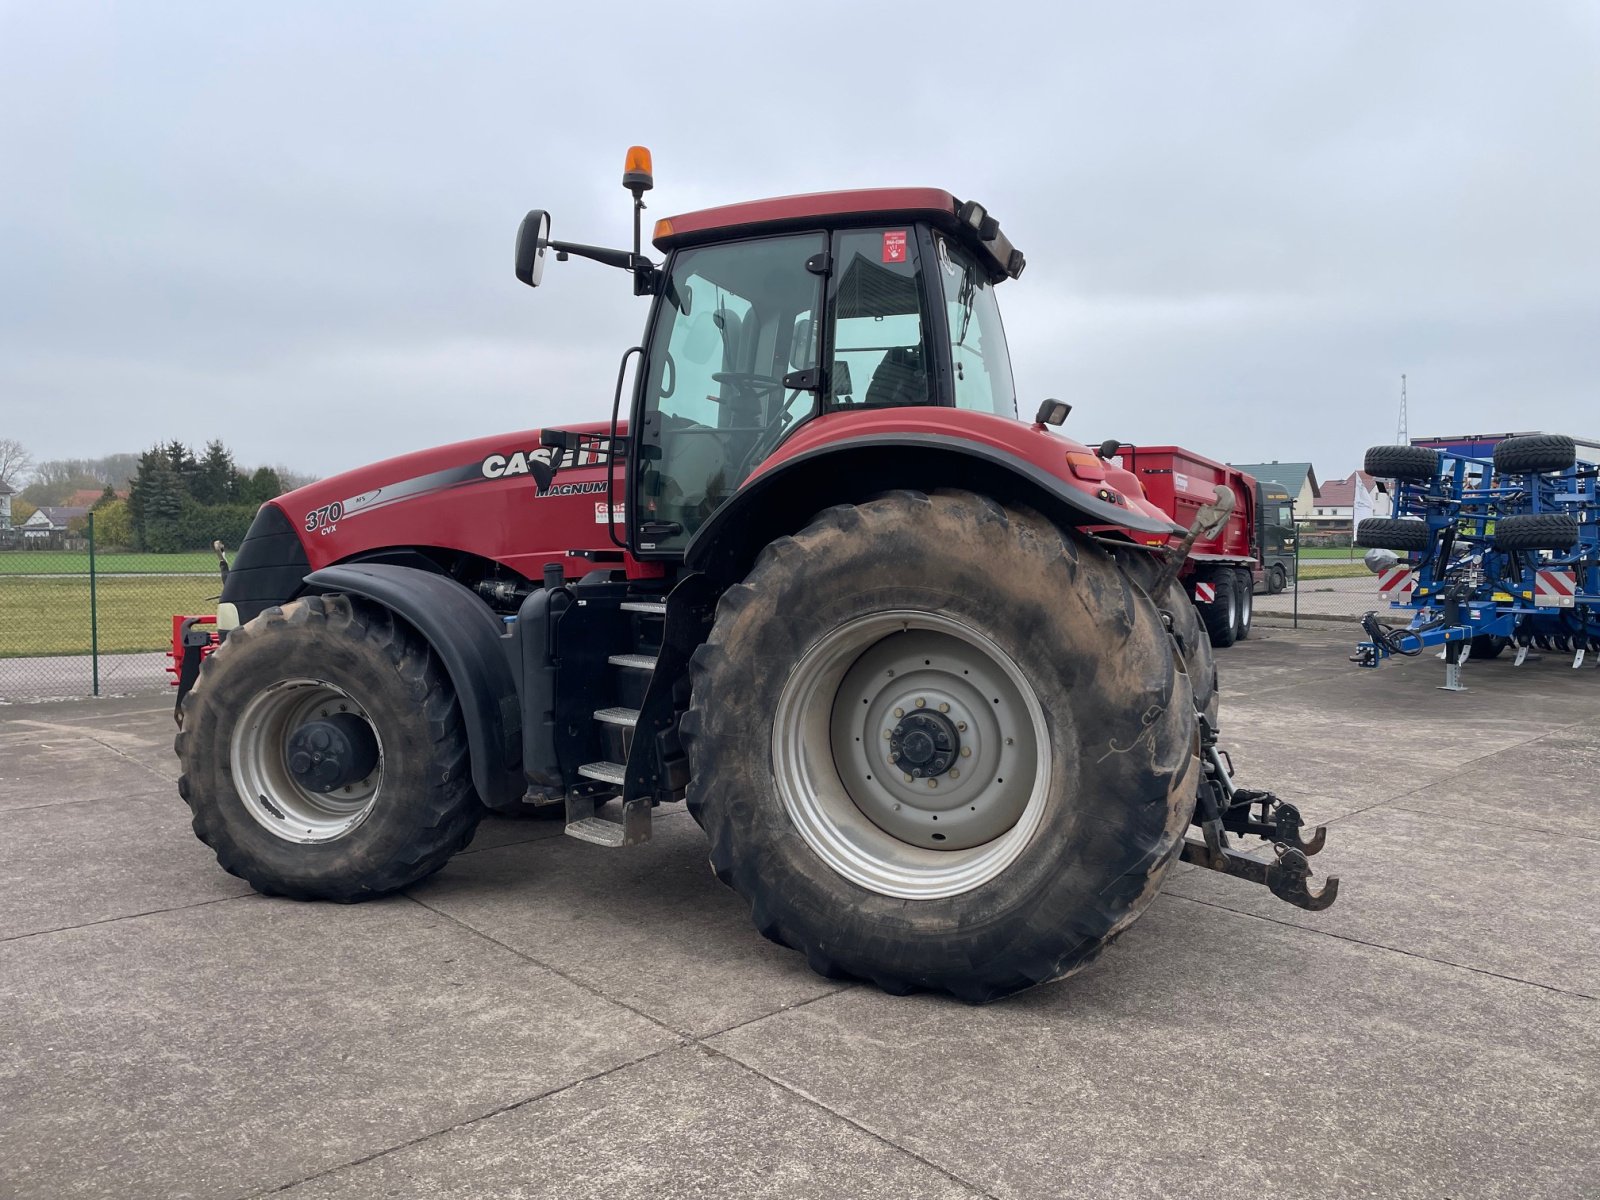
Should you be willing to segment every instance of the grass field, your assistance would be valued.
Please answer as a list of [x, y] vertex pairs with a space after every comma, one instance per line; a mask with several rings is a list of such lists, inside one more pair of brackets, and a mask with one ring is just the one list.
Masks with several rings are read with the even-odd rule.
[[1300, 576], [1302, 580], [1366, 576], [1371, 574], [1360, 561], [1349, 563], [1341, 561], [1329, 562], [1318, 562], [1302, 559], [1299, 569]]
[[[96, 573], [207, 573], [217, 577], [217, 561], [214, 554], [204, 551], [175, 554], [116, 552], [97, 552], [95, 559]], [[0, 576], [40, 574], [78, 574], [87, 572], [89, 560], [87, 551], [55, 550], [35, 551], [23, 550], [0, 552]]]
[[1359, 562], [1366, 550], [1360, 548], [1338, 547], [1302, 547], [1300, 554], [1301, 560], [1337, 560], [1344, 561], [1353, 560]]
[[[132, 577], [98, 578], [96, 588], [99, 650], [103, 653], [160, 650], [170, 646], [172, 614], [201, 614], [213, 611], [221, 583], [214, 572], [203, 575], [144, 578]], [[90, 593], [88, 578], [39, 578], [0, 574], [0, 658], [54, 655], [88, 654], [91, 646]]]

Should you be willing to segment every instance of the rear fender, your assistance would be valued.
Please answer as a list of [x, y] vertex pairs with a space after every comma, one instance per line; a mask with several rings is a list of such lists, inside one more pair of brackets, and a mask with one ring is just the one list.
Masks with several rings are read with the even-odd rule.
[[508, 803], [522, 793], [521, 704], [503, 641], [503, 624], [475, 594], [448, 577], [420, 569], [392, 564], [365, 563], [330, 566], [306, 575], [305, 584], [318, 591], [350, 594], [384, 606], [426, 638], [448, 673], [460, 704], [469, 744], [473, 782], [482, 801], [491, 805]]
[[1142, 540], [1162, 544], [1179, 529], [1173, 522], [1101, 500], [1002, 447], [937, 432], [904, 431], [860, 436], [827, 443], [784, 459], [753, 477], [702, 526], [686, 548], [686, 565], [726, 582], [744, 576], [763, 547], [776, 538], [802, 529], [818, 511], [839, 503], [858, 503], [889, 490], [903, 488], [925, 491], [953, 487], [987, 495], [1004, 504], [1032, 508], [1064, 527], [1097, 526], [1126, 530]]

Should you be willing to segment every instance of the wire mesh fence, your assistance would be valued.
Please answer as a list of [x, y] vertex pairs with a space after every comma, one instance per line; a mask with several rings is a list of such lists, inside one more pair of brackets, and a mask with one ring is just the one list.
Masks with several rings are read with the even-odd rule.
[[178, 554], [135, 553], [96, 547], [92, 513], [80, 535], [57, 538], [57, 547], [0, 549], [0, 703], [83, 696], [159, 692], [168, 687], [166, 650], [170, 647], [173, 615], [213, 612], [220, 586], [215, 556], [209, 552]]
[[1282, 593], [1255, 596], [1255, 610], [1258, 615], [1287, 619], [1296, 626], [1303, 622], [1341, 621], [1356, 622], [1368, 611], [1378, 610], [1380, 614], [1388, 612], [1389, 597], [1380, 592], [1380, 580], [1363, 563], [1364, 549], [1347, 546], [1304, 547], [1302, 538], [1297, 537], [1297, 554], [1290, 584]]

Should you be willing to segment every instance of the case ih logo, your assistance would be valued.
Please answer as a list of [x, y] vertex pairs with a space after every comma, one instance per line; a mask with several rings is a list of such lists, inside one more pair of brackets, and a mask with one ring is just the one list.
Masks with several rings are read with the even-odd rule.
[[[515, 451], [509, 455], [491, 454], [480, 463], [480, 470], [485, 479], [499, 479], [521, 475], [529, 475], [534, 479], [538, 493], [542, 495], [550, 491], [556, 471], [560, 469], [603, 465], [608, 461], [604, 450], [595, 450], [585, 447], [563, 451], [558, 461], [554, 448], [542, 447], [531, 451]], [[603, 490], [603, 486], [571, 485], [556, 489], [556, 494], [572, 494], [576, 492]]]

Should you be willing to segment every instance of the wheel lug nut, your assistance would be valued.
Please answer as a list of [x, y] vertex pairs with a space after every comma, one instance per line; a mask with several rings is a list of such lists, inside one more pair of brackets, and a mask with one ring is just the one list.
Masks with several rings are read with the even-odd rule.
[[931, 778], [927, 780], [929, 788], [937, 788], [939, 785], [937, 779]]
[[[913, 782], [913, 776], [909, 774], [905, 774], [903, 777], [904, 782], [909, 783]], [[898, 804], [895, 808], [899, 808]]]
[[968, 746], [963, 746], [960, 752], [962, 757], [971, 757], [971, 748]]
[[887, 730], [887, 729], [883, 731], [883, 735], [884, 739], [891, 739], [893, 735], [892, 730]]
[[918, 697], [915, 702], [915, 707], [920, 708], [925, 707], [926, 703], [925, 698]]
[[904, 708], [896, 707], [893, 711], [893, 715], [898, 718], [904, 716]]
[[966, 722], [958, 722], [957, 727], [958, 731], [965, 732], [968, 728]]
[[948, 773], [950, 778], [953, 780], [959, 778], [960, 773], [958, 768], [951, 768]]
[[920, 778], [923, 774], [923, 770], [919, 767], [913, 769], [913, 775]]
[[947, 703], [940, 703], [938, 707], [941, 713], [948, 713], [950, 710], [950, 705]]

